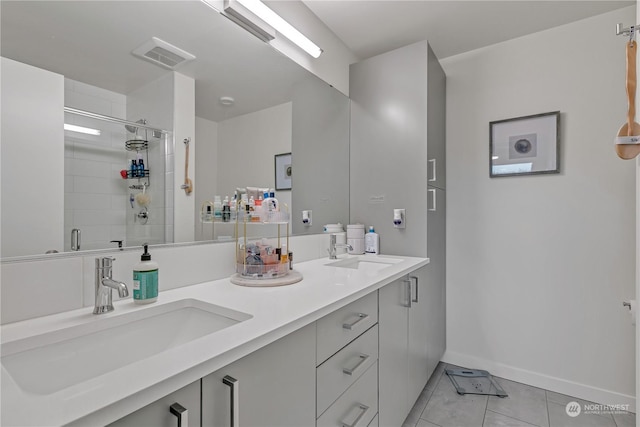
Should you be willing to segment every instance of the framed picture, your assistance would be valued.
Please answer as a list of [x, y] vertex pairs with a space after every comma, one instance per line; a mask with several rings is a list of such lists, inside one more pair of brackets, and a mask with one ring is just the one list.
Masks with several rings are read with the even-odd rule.
[[560, 173], [560, 111], [546, 113], [490, 122], [490, 152], [489, 167], [490, 177], [499, 177], [523, 175]]
[[292, 186], [292, 158], [291, 153], [285, 153], [281, 154], [275, 155], [275, 188], [277, 191], [284, 190], [291, 190]]

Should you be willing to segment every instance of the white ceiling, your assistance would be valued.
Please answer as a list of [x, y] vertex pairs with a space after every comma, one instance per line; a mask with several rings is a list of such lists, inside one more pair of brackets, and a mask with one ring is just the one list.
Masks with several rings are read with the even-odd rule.
[[[2, 56], [61, 74], [66, 77], [125, 95], [157, 79], [170, 71], [131, 55], [131, 51], [155, 36], [195, 55], [197, 59], [176, 70], [196, 80], [196, 116], [216, 121], [255, 111], [290, 101], [293, 85], [314, 76], [200, 1], [12, 1], [2, 0], [0, 4], [0, 47]], [[220, 96], [232, 96], [236, 101], [234, 107], [223, 107], [219, 102]]]
[[[63, 0], [25, 1], [1, 0], [0, 5], [0, 47], [2, 56], [62, 74], [72, 79], [125, 94], [157, 79], [168, 71], [131, 55], [131, 51], [155, 36], [196, 55], [196, 60], [181, 67], [178, 71], [196, 80], [196, 115], [218, 121], [289, 101], [295, 84], [314, 76], [199, 1], [67, 1]], [[304, 0], [305, 4], [361, 59], [428, 38], [437, 56], [442, 58], [633, 4], [633, 1], [450, 1]], [[222, 96], [233, 96], [237, 103], [231, 108], [221, 106], [217, 100]]]
[[[302, 0], [306, 5], [335, 33], [356, 56], [363, 59], [421, 40], [429, 40], [434, 52], [440, 59], [575, 21], [623, 7], [633, 5], [636, 1], [582, 1], [578, 0], [564, 1], [553, 0], [541, 1], [466, 1], [452, 0], [444, 1], [422, 0], [405, 1], [373, 0]], [[624, 26], [635, 24], [630, 22]]]

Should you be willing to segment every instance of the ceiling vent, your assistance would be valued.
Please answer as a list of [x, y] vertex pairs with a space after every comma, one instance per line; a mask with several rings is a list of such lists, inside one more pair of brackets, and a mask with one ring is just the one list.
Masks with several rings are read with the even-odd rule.
[[156, 37], [152, 37], [151, 39], [131, 52], [132, 54], [167, 69], [175, 70], [182, 65], [187, 62], [194, 60], [197, 57]]

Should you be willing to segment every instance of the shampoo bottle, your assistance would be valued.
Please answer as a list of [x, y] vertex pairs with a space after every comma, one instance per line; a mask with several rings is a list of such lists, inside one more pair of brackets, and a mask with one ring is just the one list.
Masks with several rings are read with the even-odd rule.
[[158, 263], [151, 261], [151, 257], [148, 251], [148, 244], [143, 244], [144, 252], [141, 257], [141, 261], [133, 267], [133, 299], [136, 304], [147, 304], [157, 301], [158, 293]]
[[370, 226], [369, 231], [365, 236], [365, 253], [378, 254], [379, 252], [379, 235], [374, 231], [374, 227]]

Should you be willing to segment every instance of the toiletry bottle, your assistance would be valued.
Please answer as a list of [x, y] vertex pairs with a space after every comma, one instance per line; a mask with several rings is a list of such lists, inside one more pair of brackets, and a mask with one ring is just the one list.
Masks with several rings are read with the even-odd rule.
[[144, 163], [142, 158], [141, 157], [138, 161], [138, 177], [145, 177], [145, 168]]
[[378, 254], [379, 252], [379, 235], [374, 231], [374, 227], [370, 226], [369, 231], [365, 236], [365, 253]]
[[230, 203], [230, 221], [236, 221], [237, 217], [237, 193], [235, 193], [233, 199]]
[[148, 244], [143, 244], [144, 252], [141, 257], [141, 261], [133, 267], [133, 299], [136, 304], [146, 304], [156, 302], [158, 295], [158, 264], [151, 260], [151, 256], [148, 252]]
[[229, 197], [227, 196], [226, 195], [222, 203], [222, 218], [223, 222], [229, 222], [230, 220], [231, 214], [230, 212]]
[[128, 177], [132, 178], [137, 176], [137, 161], [134, 159], [132, 159], [131, 161], [130, 172], [130, 176]]
[[215, 195], [214, 198], [214, 219], [219, 221], [222, 220], [222, 203], [219, 195]]

